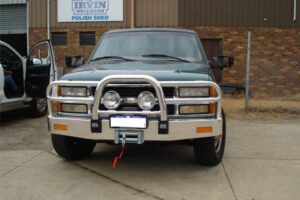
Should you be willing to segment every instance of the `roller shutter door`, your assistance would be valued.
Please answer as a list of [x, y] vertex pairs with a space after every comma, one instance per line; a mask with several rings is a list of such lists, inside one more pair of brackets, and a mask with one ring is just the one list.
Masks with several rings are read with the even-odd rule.
[[0, 5], [0, 34], [22, 34], [26, 33], [27, 17], [27, 15], [26, 4], [17, 4], [13, 5]]

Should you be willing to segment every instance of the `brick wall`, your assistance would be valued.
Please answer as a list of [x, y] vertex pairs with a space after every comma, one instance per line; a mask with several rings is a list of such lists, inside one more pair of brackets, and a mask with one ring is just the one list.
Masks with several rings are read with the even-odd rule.
[[[82, 28], [79, 30], [76, 28], [62, 28], [64, 29], [57, 28], [53, 28], [52, 27], [51, 32], [67, 32], [67, 45], [59, 46], [53, 46], [55, 57], [56, 62], [57, 66], [62, 67], [64, 67], [65, 71], [66, 71], [70, 70], [66, 68], [65, 63], [65, 57], [68, 56], [73, 56], [80, 55], [84, 57], [86, 61], [87, 60], [91, 54], [94, 48], [94, 46], [80, 46], [79, 36], [79, 32], [84, 31], [85, 32], [91, 31], [95, 31], [96, 33], [96, 43], [100, 40], [101, 36], [107, 31], [109, 31], [107, 29], [91, 28]], [[45, 28], [31, 28], [30, 31], [30, 45], [31, 45], [39, 41], [47, 39], [47, 29]]]
[[200, 38], [217, 38], [223, 40], [223, 47], [224, 55], [231, 55], [235, 57], [235, 63], [233, 67], [224, 71], [224, 82], [228, 83], [245, 84], [247, 41], [247, 32], [252, 31], [251, 71], [250, 78], [251, 94], [260, 96], [263, 94], [273, 96], [291, 95], [299, 96], [300, 92], [300, 29], [298, 28], [255, 27], [251, 28], [243, 27], [183, 27], [194, 30], [199, 34]]
[[[245, 84], [246, 59], [247, 33], [250, 30], [253, 36], [252, 41], [251, 66], [251, 90], [252, 94], [266, 93], [273, 96], [280, 96], [283, 94], [300, 94], [300, 29], [292, 28], [274, 28], [255, 27], [251, 28], [243, 27], [208, 27], [199, 26], [195, 27], [180, 27], [194, 30], [199, 34], [200, 38], [217, 38], [223, 40], [223, 49], [224, 55], [231, 55], [235, 57], [235, 64], [232, 68], [224, 70], [224, 82], [228, 83]], [[58, 29], [51, 29], [52, 32], [59, 32], [61, 31], [68, 32], [68, 46], [54, 46], [56, 61], [58, 66], [64, 66], [64, 60], [65, 56], [76, 55], [83, 55], [87, 60], [94, 47], [90, 46], [79, 46], [79, 31], [92, 31], [96, 31], [96, 41], [98, 41], [106, 29], [92, 27], [90, 28], [80, 28], [80, 30], [76, 28]], [[46, 38], [47, 32], [46, 28], [40, 29], [35, 28], [30, 30], [30, 43], [32, 44], [38, 41]]]

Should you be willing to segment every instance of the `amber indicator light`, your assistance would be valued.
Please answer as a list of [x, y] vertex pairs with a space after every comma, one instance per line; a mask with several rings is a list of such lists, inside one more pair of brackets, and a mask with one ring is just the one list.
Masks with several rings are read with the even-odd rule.
[[68, 131], [68, 126], [67, 125], [59, 124], [54, 124], [54, 130], [63, 131]]
[[[217, 104], [213, 103], [209, 105], [209, 113], [216, 113], [216, 105]], [[210, 97], [215, 97], [216, 93], [215, 89], [212, 87], [209, 88]]]
[[[58, 101], [56, 107], [57, 105], [57, 112], [62, 112], [61, 103], [59, 102]], [[58, 91], [57, 92], [58, 96], [61, 96], [61, 88], [62, 87], [58, 86]]]
[[212, 131], [212, 127], [197, 127], [196, 130], [197, 133], [211, 133]]

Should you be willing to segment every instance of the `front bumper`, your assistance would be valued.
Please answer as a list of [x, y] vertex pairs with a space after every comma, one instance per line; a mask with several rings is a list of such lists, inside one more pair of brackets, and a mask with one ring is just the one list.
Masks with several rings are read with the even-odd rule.
[[[158, 120], [150, 120], [147, 129], [141, 129], [144, 133], [144, 141], [176, 141], [218, 136], [222, 134], [222, 119], [184, 119], [180, 120], [169, 120], [169, 134], [158, 134]], [[59, 117], [51, 115], [48, 116], [49, 132], [55, 134], [86, 139], [98, 141], [115, 141], [115, 131], [120, 129], [110, 128], [109, 125], [109, 119], [102, 119], [102, 129], [101, 133], [91, 133], [91, 120], [87, 118], [71, 117]], [[207, 132], [197, 133], [197, 127], [211, 127], [211, 132]], [[68, 128], [63, 131], [58, 131], [54, 129], [54, 125], [63, 125]], [[125, 130], [137, 130], [135, 129], [122, 129]]]
[[[47, 91], [49, 114], [49, 133], [93, 140], [104, 141], [112, 141], [119, 142], [119, 139], [123, 139], [127, 136], [125, 132], [129, 132], [129, 138], [133, 135], [143, 139], [145, 141], [174, 141], [208, 137], [214, 137], [222, 134], [221, 94], [221, 90], [217, 84], [209, 81], [175, 81], [159, 82], [152, 77], [144, 75], [110, 75], [98, 82], [78, 81], [59, 81], [53, 82], [48, 86]], [[141, 83], [148, 85], [154, 89], [159, 107], [159, 111], [123, 111], [101, 110], [99, 108], [105, 87], [114, 85], [116, 87], [138, 85], [139, 87]], [[210, 104], [216, 104], [217, 111], [215, 118], [196, 118], [174, 119], [170, 118], [167, 114], [167, 105], [176, 105], [174, 106], [187, 105]], [[124, 129], [110, 128], [110, 124], [109, 117], [113, 115], [144, 115], [149, 119], [147, 129]], [[180, 87], [213, 87], [217, 94], [208, 97], [183, 98], [176, 95], [172, 98], [165, 98], [162, 87], [174, 87], [178, 89]], [[52, 111], [51, 102], [73, 103], [86, 104], [89, 108], [88, 115], [79, 117], [60, 115]], [[87, 88], [96, 87], [95, 94], [87, 97], [65, 97], [53, 92], [59, 86], [67, 86], [74, 87], [78, 86]], [[58, 129], [54, 127], [63, 127], [63, 129]]]

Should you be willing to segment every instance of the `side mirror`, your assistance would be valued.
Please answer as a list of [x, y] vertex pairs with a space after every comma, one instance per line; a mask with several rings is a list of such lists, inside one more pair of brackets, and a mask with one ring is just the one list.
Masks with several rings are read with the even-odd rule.
[[65, 59], [65, 65], [69, 68], [76, 68], [84, 64], [85, 63], [85, 59], [81, 56], [80, 55], [78, 56], [66, 56]]
[[32, 60], [32, 64], [35, 65], [41, 65], [42, 63], [42, 59], [38, 58], [33, 58]]
[[218, 68], [222, 69], [228, 67], [232, 67], [234, 63], [234, 57], [230, 56], [219, 56], [217, 57], [213, 57], [213, 59], [214, 60], [210, 61], [211, 68]]

